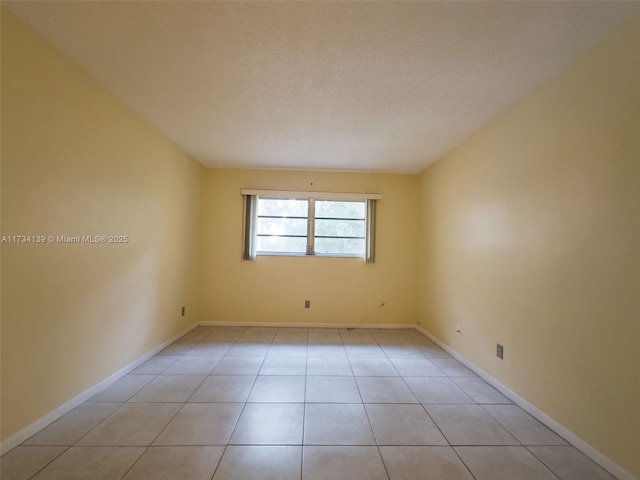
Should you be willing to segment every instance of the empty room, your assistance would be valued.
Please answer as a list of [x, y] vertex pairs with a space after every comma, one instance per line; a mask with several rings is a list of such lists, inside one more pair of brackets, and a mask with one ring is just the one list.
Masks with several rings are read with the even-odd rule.
[[640, 466], [640, 2], [423, 2], [1, 1], [1, 308], [0, 472], [5, 480], [639, 480]]

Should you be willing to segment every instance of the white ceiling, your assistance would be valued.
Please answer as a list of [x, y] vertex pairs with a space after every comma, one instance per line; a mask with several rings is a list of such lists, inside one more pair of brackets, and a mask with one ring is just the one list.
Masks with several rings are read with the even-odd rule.
[[215, 167], [318, 169], [418, 173], [541, 82], [565, 68], [577, 56], [640, 10], [640, 2], [225, 2], [161, 1], [99, 2], [87, 1], [3, 2], [11, 10], [204, 165]]

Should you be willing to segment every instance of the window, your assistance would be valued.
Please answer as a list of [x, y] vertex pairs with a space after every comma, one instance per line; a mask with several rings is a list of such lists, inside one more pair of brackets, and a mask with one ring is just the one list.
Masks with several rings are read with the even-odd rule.
[[245, 200], [244, 259], [253, 260], [258, 255], [303, 255], [361, 257], [367, 262], [374, 262], [375, 205], [379, 195], [335, 194], [312, 192], [282, 192], [242, 190]]
[[285, 199], [265, 199], [259, 198], [257, 205], [257, 238], [256, 249], [257, 253], [294, 253], [303, 254], [307, 252], [308, 211], [308, 200]]
[[365, 218], [366, 205], [365, 201], [343, 201], [319, 200], [315, 203], [315, 220], [313, 252], [318, 254], [351, 255], [364, 256], [365, 248], [366, 216]]

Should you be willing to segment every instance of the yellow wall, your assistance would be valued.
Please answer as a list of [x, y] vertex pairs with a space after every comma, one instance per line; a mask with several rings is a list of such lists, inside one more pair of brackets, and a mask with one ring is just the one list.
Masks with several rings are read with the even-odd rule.
[[[3, 440], [125, 366], [195, 322], [195, 244], [202, 168], [93, 80], [3, 9], [2, 18], [2, 235], [129, 235], [128, 244], [2, 244], [2, 396], [2, 436]], [[187, 305], [187, 317], [180, 317], [180, 306]]]
[[[202, 321], [349, 323], [370, 323], [383, 324], [416, 322], [417, 265], [416, 261], [418, 180], [417, 176], [253, 170], [210, 170], [205, 172], [201, 257], [203, 270], [199, 293], [202, 303]], [[276, 190], [380, 193], [384, 198], [379, 202], [377, 215], [376, 262], [368, 265], [355, 258], [297, 257], [258, 257], [257, 261], [241, 262], [242, 244], [242, 204], [241, 188], [272, 189]], [[304, 309], [304, 299], [311, 299], [311, 309]]]
[[[424, 172], [421, 177], [422, 213], [420, 311], [422, 325], [430, 332], [629, 471], [640, 476], [640, 250], [640, 18], [636, 18], [604, 43], [574, 63], [568, 70], [536, 90]], [[495, 357], [497, 342], [505, 344], [504, 362]], [[461, 325], [463, 336], [455, 335], [456, 326]]]

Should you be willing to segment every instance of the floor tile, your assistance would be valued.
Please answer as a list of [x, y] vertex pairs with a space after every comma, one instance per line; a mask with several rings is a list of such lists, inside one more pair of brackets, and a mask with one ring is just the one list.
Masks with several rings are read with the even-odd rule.
[[368, 329], [364, 328], [340, 328], [339, 331], [341, 337], [344, 343], [346, 343], [346, 340], [358, 339], [370, 341], [373, 343], [376, 343], [374, 338]]
[[306, 375], [306, 369], [307, 361], [306, 357], [290, 357], [274, 356], [276, 357], [267, 356], [259, 372], [260, 375]]
[[250, 393], [256, 378], [255, 376], [243, 375], [209, 375], [190, 398], [188, 402], [245, 402]]
[[77, 445], [94, 446], [149, 446], [162, 430], [179, 410], [182, 405], [178, 403], [129, 403], [122, 406], [80, 440]]
[[615, 480], [615, 478], [594, 462], [572, 446], [536, 446], [527, 448], [562, 480]]
[[175, 374], [203, 374], [208, 375], [220, 361], [223, 358], [219, 356], [185, 356], [182, 357], [164, 371], [164, 375]]
[[248, 402], [272, 402], [289, 403], [304, 402], [305, 398], [305, 376], [259, 376], [254, 384], [253, 388], [248, 398]]
[[411, 345], [410, 344], [406, 345], [381, 345], [382, 350], [388, 357], [409, 358], [424, 358], [421, 352]]
[[359, 388], [360, 394], [364, 403], [419, 403], [405, 382], [401, 377], [355, 377]]
[[342, 344], [309, 344], [307, 348], [307, 353], [308, 357], [335, 357], [343, 359], [347, 359], [346, 350]]
[[304, 404], [263, 404], [259, 403], [253, 404], [247, 403], [242, 413], [230, 440], [230, 444], [282, 444], [301, 445], [302, 441], [304, 408]]
[[187, 342], [177, 341], [167, 347], [161, 351], [158, 355], [167, 355], [178, 356], [186, 354], [190, 350], [195, 346], [196, 346], [196, 342]]
[[2, 477], [12, 480], [95, 478], [121, 480], [164, 479], [207, 480], [218, 479], [315, 479], [468, 480], [499, 479], [614, 480], [612, 476], [416, 330], [245, 327], [237, 326], [203, 326], [197, 328], [1, 458]]
[[476, 479], [477, 480], [557, 480], [554, 474], [541, 462], [537, 459], [524, 447], [472, 446], [474, 447], [456, 447], [455, 449]]
[[243, 342], [239, 342], [234, 344], [231, 348], [227, 353], [227, 355], [234, 356], [255, 356], [264, 357], [268, 352], [271, 345], [263, 343]]
[[209, 343], [232, 343], [238, 340], [242, 335], [245, 331], [222, 331], [214, 330], [207, 335], [202, 341]]
[[425, 404], [474, 404], [473, 400], [467, 395], [454, 383], [449, 378], [439, 377], [405, 377], [405, 381], [421, 403]]
[[344, 358], [338, 357], [307, 357], [307, 375], [312, 376], [320, 375], [321, 376], [353, 376], [352, 370], [350, 364], [345, 354]]
[[481, 407], [486, 411], [517, 439], [524, 445], [568, 445], [564, 440], [543, 424], [516, 405], [486, 405]]
[[206, 446], [173, 446], [169, 447], [150, 447], [138, 461], [131, 470], [124, 478], [124, 480], [210, 480], [224, 451], [224, 447]]
[[378, 358], [376, 357], [386, 358], [386, 356], [382, 349], [376, 344], [373, 345], [365, 344], [360, 345], [356, 344], [345, 344], [345, 350], [349, 358], [354, 358], [371, 357]]
[[130, 402], [186, 402], [200, 385], [206, 377], [205, 375], [160, 375], [146, 386], [130, 399]]
[[433, 344], [433, 342], [420, 332], [416, 330], [412, 329], [407, 329], [400, 332], [402, 336], [412, 343], [417, 344], [415, 343]]
[[145, 386], [156, 378], [156, 375], [137, 375], [129, 374], [118, 380], [94, 396], [88, 401], [95, 402], [126, 402]]
[[422, 357], [423, 358], [390, 358], [390, 360], [400, 375], [405, 376], [416, 376], [420, 377], [439, 376], [444, 376], [445, 374], [426, 358]]
[[117, 403], [99, 403], [83, 403], [29, 439], [24, 445], [65, 445], [70, 446], [74, 444], [88, 432], [123, 404]]
[[317, 344], [342, 344], [342, 339], [340, 335], [339, 330], [334, 328], [310, 328], [308, 336], [308, 345]]
[[179, 359], [183, 357], [179, 356], [162, 355], [156, 355], [151, 358], [130, 372], [132, 374], [162, 374], [165, 370]]
[[272, 339], [275, 335], [279, 329], [278, 327], [266, 326], [250, 326], [246, 328], [245, 334], [254, 335], [268, 335]]
[[57, 457], [65, 451], [66, 447], [56, 446], [18, 446], [7, 453], [0, 458], [0, 478], [8, 480], [28, 480], [39, 471], [45, 467]]
[[421, 405], [393, 404], [369, 404], [365, 406], [378, 445], [448, 445], [447, 441]]
[[477, 377], [477, 375], [456, 360], [451, 358], [431, 358], [432, 362], [449, 377]]
[[226, 450], [214, 477], [212, 480], [299, 480], [301, 473], [301, 463], [302, 447], [298, 446], [229, 446]]
[[264, 359], [261, 357], [252, 356], [246, 357], [239, 357], [232, 356], [228, 357], [224, 357], [213, 370], [211, 374], [218, 375], [257, 375], [263, 363]]
[[306, 394], [305, 401], [316, 403], [361, 403], [362, 401], [355, 381], [353, 377], [339, 376], [308, 376], [306, 383]]
[[352, 357], [349, 359], [354, 376], [399, 376], [398, 372], [390, 361], [386, 358], [374, 358], [358, 357], [354, 358]]
[[255, 330], [248, 329], [237, 341], [242, 342], [261, 343], [268, 344], [272, 343], [274, 337], [277, 329], [273, 328], [271, 332], [265, 329], [259, 331]]
[[180, 341], [194, 342], [198, 342], [205, 338], [209, 333], [208, 331], [194, 330], [191, 331], [180, 338]]
[[512, 404], [513, 402], [490, 385], [481, 378], [452, 378], [452, 380], [468, 395], [478, 404]]
[[363, 405], [359, 404], [306, 404], [304, 424], [304, 445], [375, 445], [375, 440]]
[[388, 331], [372, 331], [371, 333], [374, 338], [380, 346], [389, 345], [410, 345], [410, 342], [398, 331], [390, 330]]
[[474, 480], [466, 467], [451, 447], [433, 446], [385, 446], [380, 448], [383, 460], [388, 472], [390, 480]]
[[273, 344], [307, 344], [309, 334], [308, 329], [304, 328], [290, 328], [280, 328], [273, 339]]
[[307, 357], [307, 344], [277, 344], [273, 343], [270, 347], [267, 354], [267, 358], [272, 357]]
[[480, 407], [476, 405], [426, 405], [425, 407], [428, 413], [445, 436], [451, 445], [518, 445], [517, 440], [512, 436]]
[[33, 478], [36, 480], [120, 480], [143, 453], [146, 449], [139, 447], [71, 447]]
[[446, 351], [434, 344], [430, 344], [426, 345], [416, 345], [416, 348], [425, 356], [430, 359], [438, 358], [445, 359], [451, 359], [451, 357]]
[[154, 442], [154, 445], [226, 445], [237, 422], [244, 405], [240, 403], [189, 403], [184, 405], [178, 413], [170, 422]]
[[341, 337], [343, 344], [364, 344], [377, 345], [375, 338], [369, 333], [367, 329], [348, 329], [339, 329], [339, 333]]
[[187, 356], [223, 356], [227, 354], [230, 350], [234, 344], [230, 343], [207, 343], [201, 342], [196, 345], [184, 354]]
[[377, 448], [364, 446], [304, 446], [303, 451], [302, 480], [388, 480], [385, 468]]

